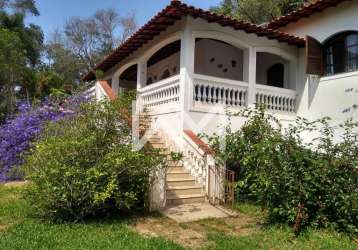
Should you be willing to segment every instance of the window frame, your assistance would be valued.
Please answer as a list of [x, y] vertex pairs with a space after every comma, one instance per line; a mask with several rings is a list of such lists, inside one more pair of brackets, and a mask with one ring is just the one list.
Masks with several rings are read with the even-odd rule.
[[[327, 40], [323, 45], [323, 76], [330, 76], [345, 73], [351, 72], [358, 71], [358, 35], [358, 31], [348, 31], [346, 32], [338, 33]], [[356, 36], [356, 42], [352, 44], [348, 45], [348, 38], [353, 35]], [[352, 48], [357, 52], [356, 56], [350, 57], [348, 50]], [[344, 43], [344, 49], [337, 51], [337, 49]], [[342, 56], [337, 60], [337, 55]]]

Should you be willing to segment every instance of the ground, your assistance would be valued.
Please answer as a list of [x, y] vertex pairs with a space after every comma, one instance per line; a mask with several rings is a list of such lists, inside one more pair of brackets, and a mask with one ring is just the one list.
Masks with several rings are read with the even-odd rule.
[[31, 216], [29, 208], [21, 198], [22, 183], [17, 183], [5, 186], [0, 186], [0, 249], [102, 249], [206, 249], [358, 249], [358, 244], [348, 237], [332, 231], [312, 230], [305, 232], [298, 237], [294, 237], [291, 229], [285, 226], [264, 226], [260, 210], [250, 205], [240, 205], [237, 217], [220, 219], [208, 219], [196, 222], [186, 223], [177, 223], [158, 214], [129, 216], [112, 218], [101, 218], [82, 223], [72, 224], [67, 223], [61, 224], [53, 224], [45, 222]]

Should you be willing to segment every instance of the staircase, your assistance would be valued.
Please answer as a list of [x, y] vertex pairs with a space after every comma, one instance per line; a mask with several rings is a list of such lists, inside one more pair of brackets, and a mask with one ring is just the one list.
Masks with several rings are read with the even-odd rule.
[[[205, 195], [203, 189], [195, 180], [187, 170], [186, 170], [181, 162], [177, 162], [169, 161], [168, 164], [169, 164], [166, 175], [166, 206], [170, 206], [183, 204], [196, 203], [201, 203], [205, 202]], [[151, 137], [149, 141], [153, 147], [161, 150], [163, 154], [169, 155], [170, 153], [161, 137], [156, 134]]]

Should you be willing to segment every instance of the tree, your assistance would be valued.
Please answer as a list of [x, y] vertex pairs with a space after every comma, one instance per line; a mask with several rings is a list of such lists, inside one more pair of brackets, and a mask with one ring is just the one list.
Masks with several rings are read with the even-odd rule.
[[260, 24], [268, 22], [278, 17], [286, 14], [297, 9], [307, 2], [311, 2], [315, 0], [223, 0], [220, 5], [216, 7], [212, 7], [211, 10], [217, 13], [226, 15], [246, 21], [251, 22], [256, 24]]
[[[97, 62], [130, 36], [136, 28], [135, 18], [133, 14], [123, 17], [119, 16], [117, 13], [110, 9], [106, 10], [99, 10], [92, 16], [88, 18], [81, 18], [75, 17], [68, 20], [64, 28], [65, 40], [65, 45], [76, 55], [83, 65], [82, 73], [87, 72], [94, 67]], [[117, 34], [121, 34], [118, 37]]]
[[21, 40], [17, 34], [8, 30], [4, 29], [0, 29], [0, 86], [5, 97], [4, 99], [5, 103], [6, 111], [10, 113], [14, 111], [15, 101], [15, 90], [16, 84], [22, 81], [22, 73], [26, 67], [26, 58]]
[[37, 8], [34, 0], [0, 0], [0, 9], [1, 11], [5, 11], [9, 9], [13, 12], [15, 13], [19, 13], [24, 15], [29, 14], [36, 15], [34, 16], [39, 16], [39, 12]]

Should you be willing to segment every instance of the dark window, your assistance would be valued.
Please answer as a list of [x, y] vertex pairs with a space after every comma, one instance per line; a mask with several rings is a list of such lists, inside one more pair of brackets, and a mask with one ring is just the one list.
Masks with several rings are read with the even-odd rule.
[[284, 66], [282, 63], [278, 63], [273, 65], [268, 69], [267, 74], [267, 85], [277, 87], [283, 88], [284, 86]]
[[168, 69], [166, 69], [163, 73], [161, 77], [161, 80], [165, 79], [169, 77], [170, 77], [170, 73]]
[[326, 75], [331, 75], [339, 73], [348, 72], [358, 70], [358, 32], [346, 32], [337, 35], [328, 40], [324, 45], [323, 51], [324, 55], [324, 66]]

